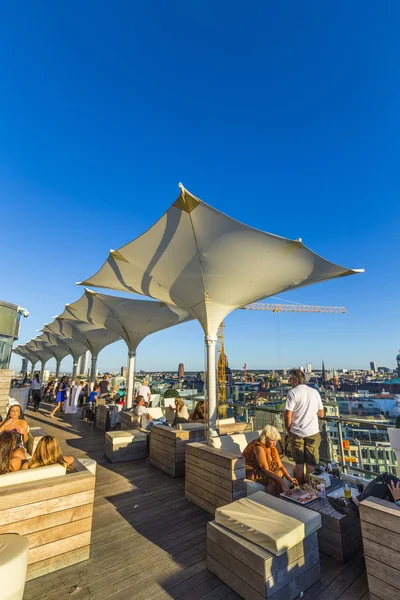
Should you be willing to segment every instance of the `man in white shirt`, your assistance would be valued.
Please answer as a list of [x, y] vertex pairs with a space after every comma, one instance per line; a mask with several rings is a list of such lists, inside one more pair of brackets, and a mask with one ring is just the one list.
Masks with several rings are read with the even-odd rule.
[[146, 407], [151, 407], [151, 391], [149, 386], [148, 385], [148, 380], [144, 379], [138, 390], [136, 394], [136, 399], [140, 396], [144, 397]]
[[[293, 457], [295, 461], [295, 477], [298, 481], [300, 485], [309, 479], [309, 475], [319, 463], [319, 449], [321, 438], [320, 438], [318, 418], [324, 417], [324, 411], [321, 398], [318, 391], [306, 385], [305, 380], [305, 375], [301, 369], [291, 371], [290, 378], [289, 377], [292, 388], [288, 393], [285, 411], [285, 423], [292, 449]], [[304, 464], [306, 467], [306, 477], [304, 477]]]
[[[136, 406], [134, 411], [137, 416], [141, 417], [141, 421], [140, 426], [149, 430], [152, 425], [157, 424], [167, 424], [165, 416], [160, 417], [155, 419], [149, 414], [148, 409], [144, 404], [144, 399], [142, 395], [138, 395], [136, 399]], [[143, 416], [147, 419], [147, 423], [142, 423], [142, 419]]]

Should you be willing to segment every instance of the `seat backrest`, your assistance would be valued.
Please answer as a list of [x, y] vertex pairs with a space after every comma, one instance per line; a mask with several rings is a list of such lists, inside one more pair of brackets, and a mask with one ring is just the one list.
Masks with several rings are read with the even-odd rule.
[[11, 487], [18, 484], [31, 482], [60, 476], [66, 474], [66, 468], [59, 464], [55, 464], [42, 467], [17, 471], [0, 475], [0, 488], [5, 487]]
[[[162, 417], [163, 416], [163, 412], [161, 408], [162, 407], [153, 407], [147, 409], [147, 413], [145, 414], [149, 414], [153, 419], [157, 419]], [[146, 416], [142, 414], [141, 421], [141, 427], [142, 429], [146, 429], [149, 424], [149, 422]]]
[[250, 431], [244, 433], [211, 437], [208, 444], [215, 448], [220, 449], [227, 452], [234, 453], [240, 455], [248, 444], [255, 439], [260, 435], [260, 431]]
[[235, 419], [234, 417], [230, 417], [230, 418], [219, 419], [217, 423], [217, 426], [228, 425], [234, 424], [235, 423]]

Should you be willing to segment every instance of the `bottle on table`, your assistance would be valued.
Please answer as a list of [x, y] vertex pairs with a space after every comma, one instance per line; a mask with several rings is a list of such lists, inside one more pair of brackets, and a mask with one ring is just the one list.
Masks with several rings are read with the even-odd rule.
[[345, 482], [344, 487], [344, 497], [348, 500], [350, 500], [352, 496], [351, 491], [351, 490], [350, 486], [348, 482]]

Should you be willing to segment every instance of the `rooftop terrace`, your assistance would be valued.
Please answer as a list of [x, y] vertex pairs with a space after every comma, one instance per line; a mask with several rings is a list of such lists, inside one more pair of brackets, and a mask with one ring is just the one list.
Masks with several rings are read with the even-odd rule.
[[[64, 453], [80, 457], [87, 456], [98, 461], [91, 555], [89, 560], [28, 582], [25, 589], [24, 600], [64, 600], [68, 598], [100, 600], [156, 600], [166, 599], [215, 600], [234, 600], [240, 597], [206, 569], [206, 525], [211, 516], [185, 499], [183, 479], [173, 479], [149, 465], [147, 459], [131, 462], [112, 464], [104, 457], [104, 433], [95, 431], [91, 425], [81, 422], [78, 416], [65, 415], [60, 419], [49, 419], [46, 404], [39, 414], [27, 410], [27, 417], [31, 426], [40, 426], [59, 439]], [[364, 562], [361, 554], [344, 565], [321, 554], [322, 581], [304, 593], [304, 600], [369, 600]]]

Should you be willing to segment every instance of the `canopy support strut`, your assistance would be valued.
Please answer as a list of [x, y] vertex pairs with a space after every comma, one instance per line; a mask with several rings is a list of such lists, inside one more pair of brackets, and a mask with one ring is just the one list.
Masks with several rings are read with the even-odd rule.
[[132, 407], [133, 397], [135, 378], [135, 358], [136, 354], [135, 351], [129, 351], [128, 356], [128, 372], [127, 391], [126, 406], [129, 410]]
[[217, 436], [218, 435], [216, 427], [217, 413], [217, 394], [216, 361], [216, 351], [217, 335], [205, 335], [206, 355], [206, 393], [208, 412], [208, 438]]

